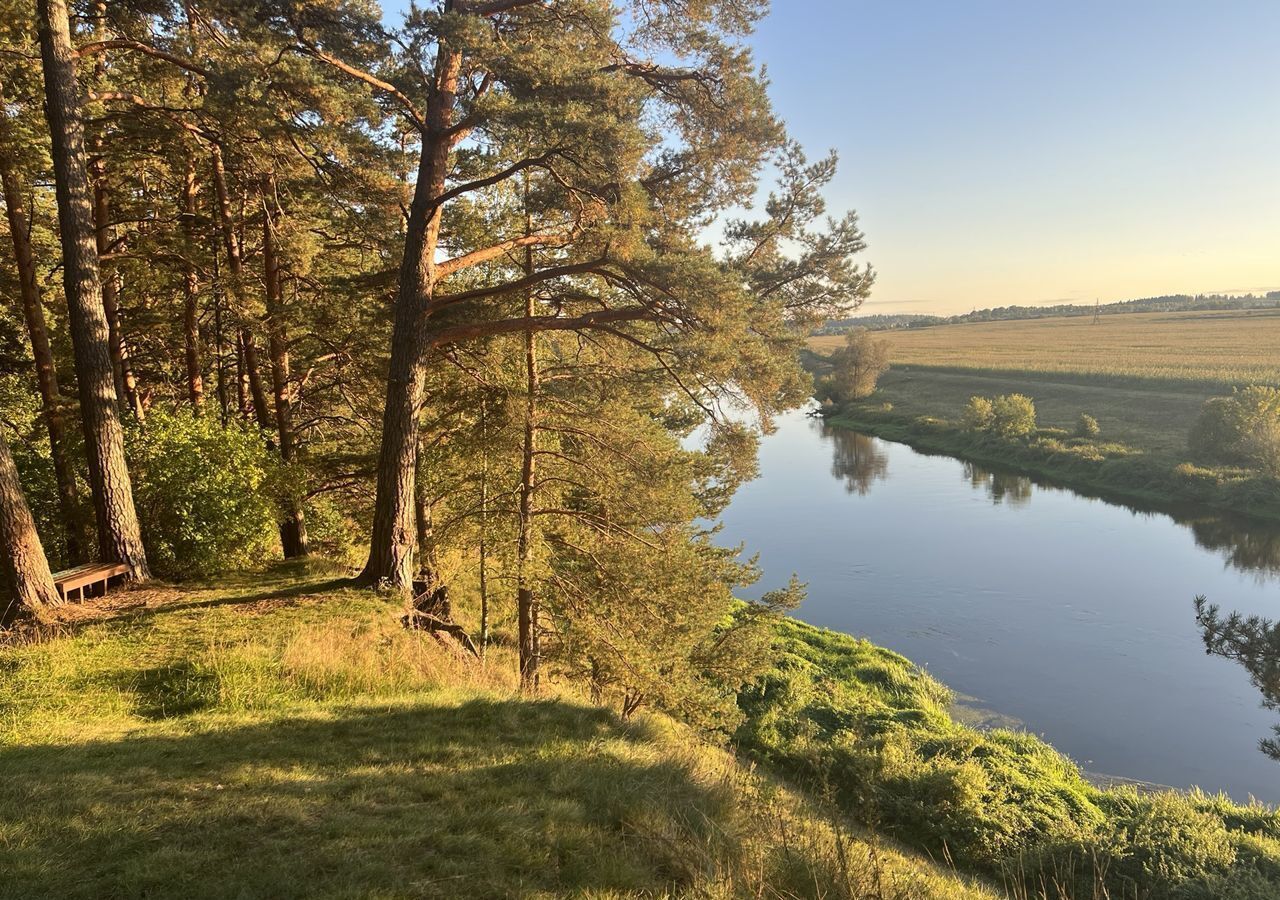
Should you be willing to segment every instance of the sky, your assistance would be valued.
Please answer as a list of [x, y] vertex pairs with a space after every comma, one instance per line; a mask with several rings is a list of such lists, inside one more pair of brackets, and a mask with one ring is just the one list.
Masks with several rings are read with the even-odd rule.
[[[1275, 61], [1280, 32], [1280, 0], [777, 0], [749, 43], [768, 70], [775, 108], [814, 159], [836, 148], [842, 168], [827, 197], [833, 214], [857, 209], [878, 279], [865, 313], [957, 313], [990, 306], [1121, 300], [1178, 293], [1241, 293], [1280, 290], [1280, 67]], [[383, 0], [390, 21], [409, 3]]]
[[1278, 0], [1117, 0], [1052, 3], [1033, 0], [774, 0], [774, 9], [752, 40], [758, 59], [768, 67], [776, 109], [814, 158], [830, 147], [840, 152], [841, 172], [828, 195], [832, 212], [857, 209], [878, 279], [865, 313], [952, 313], [999, 305], [1120, 300], [1173, 293], [1260, 292], [1280, 289], [1280, 68], [1275, 61], [1280, 15]]

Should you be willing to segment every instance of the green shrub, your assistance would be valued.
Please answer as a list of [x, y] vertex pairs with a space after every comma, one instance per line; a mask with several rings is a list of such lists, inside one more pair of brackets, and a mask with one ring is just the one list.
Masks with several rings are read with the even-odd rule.
[[962, 414], [962, 423], [966, 429], [977, 431], [987, 430], [992, 426], [994, 419], [994, 413], [992, 401], [988, 398], [980, 396], [971, 396]]
[[1203, 461], [1245, 465], [1272, 465], [1280, 458], [1280, 389], [1266, 386], [1254, 385], [1238, 391], [1229, 396], [1212, 398], [1205, 402], [1187, 440], [1191, 452]]
[[170, 576], [201, 576], [262, 563], [278, 540], [277, 523], [284, 482], [283, 473], [259, 431], [236, 421], [224, 428], [215, 416], [197, 417], [188, 412], [152, 411], [144, 426], [133, 427], [128, 434], [128, 455], [148, 559], [155, 572]]
[[1036, 412], [1033, 399], [1021, 394], [1010, 394], [996, 397], [992, 402], [993, 419], [991, 428], [994, 433], [1006, 438], [1025, 437], [1036, 430]]
[[1081, 438], [1087, 438], [1091, 439], [1099, 436], [1101, 432], [1100, 426], [1097, 420], [1088, 414], [1082, 413], [1078, 421], [1074, 436]]

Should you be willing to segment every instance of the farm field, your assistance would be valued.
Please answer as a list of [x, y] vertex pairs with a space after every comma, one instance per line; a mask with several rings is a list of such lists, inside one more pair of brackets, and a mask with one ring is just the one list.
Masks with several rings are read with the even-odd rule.
[[[895, 365], [929, 366], [971, 370], [1019, 371], [1070, 375], [1073, 381], [1109, 382], [1116, 380], [1167, 382], [1151, 387], [1168, 388], [1168, 382], [1199, 383], [1207, 387], [1259, 383], [1280, 384], [1280, 314], [1275, 309], [1232, 312], [1140, 313], [1103, 316], [1097, 325], [1091, 316], [952, 325], [881, 332], [892, 346], [891, 358]], [[813, 337], [811, 346], [826, 355], [844, 341], [840, 335]]]

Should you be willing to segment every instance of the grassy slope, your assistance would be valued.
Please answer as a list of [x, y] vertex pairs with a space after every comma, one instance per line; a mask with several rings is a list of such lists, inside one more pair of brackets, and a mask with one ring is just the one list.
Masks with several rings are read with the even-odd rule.
[[775, 663], [766, 677], [739, 697], [748, 718], [737, 734], [738, 744], [774, 768], [826, 789], [850, 811], [909, 843], [971, 867], [1000, 874], [1021, 897], [1079, 898], [1139, 898], [1143, 900], [1268, 900], [1280, 896], [1280, 812], [1261, 805], [1237, 806], [1225, 798], [1167, 792], [1139, 794], [1131, 788], [1101, 789], [1087, 782], [1075, 765], [1033, 735], [1005, 730], [978, 731], [954, 721], [948, 713], [949, 691], [896, 653], [848, 636], [789, 621], [779, 628], [774, 644]]
[[738, 766], [732, 759], [661, 716], [631, 726], [569, 695], [532, 703], [513, 693], [510, 659], [498, 651], [483, 671], [417, 634], [401, 631], [385, 604], [314, 574], [287, 569], [240, 583], [182, 591], [161, 589], [113, 594], [116, 604], [48, 641], [0, 651], [0, 898], [157, 897], [741, 896], [992, 897], [914, 857], [828, 824], [805, 799]]

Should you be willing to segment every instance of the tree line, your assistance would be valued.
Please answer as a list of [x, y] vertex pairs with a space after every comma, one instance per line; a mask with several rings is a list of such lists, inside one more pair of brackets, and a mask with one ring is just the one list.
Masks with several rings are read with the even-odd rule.
[[[0, 270], [0, 401], [15, 445], [0, 447], [0, 523], [12, 596], [6, 617], [37, 616], [58, 602], [48, 563], [126, 562], [135, 580], [183, 573], [182, 547], [224, 546], [246, 508], [237, 494], [271, 492], [272, 543], [284, 557], [304, 557], [315, 546], [361, 547], [361, 585], [415, 597], [419, 614], [448, 623], [452, 590], [481, 596], [481, 646], [491, 629], [489, 597], [508, 597], [524, 683], [536, 686], [540, 660], [552, 655], [631, 706], [706, 688], [706, 674], [735, 664], [745, 613], [730, 592], [755, 576], [753, 565], [712, 544], [709, 524], [754, 467], [755, 437], [776, 413], [804, 401], [811, 387], [795, 359], [807, 333], [866, 297], [874, 275], [854, 259], [865, 247], [854, 215], [829, 216], [821, 195], [835, 173], [835, 156], [809, 161], [769, 106], [765, 78], [745, 46], [765, 0], [449, 0], [412, 7], [394, 26], [369, 1], [0, 0], [0, 164], [11, 256]], [[222, 478], [219, 506], [201, 506], [180, 492]], [[275, 473], [247, 483], [228, 480], [252, 464]], [[184, 541], [161, 539], [176, 520]]]

